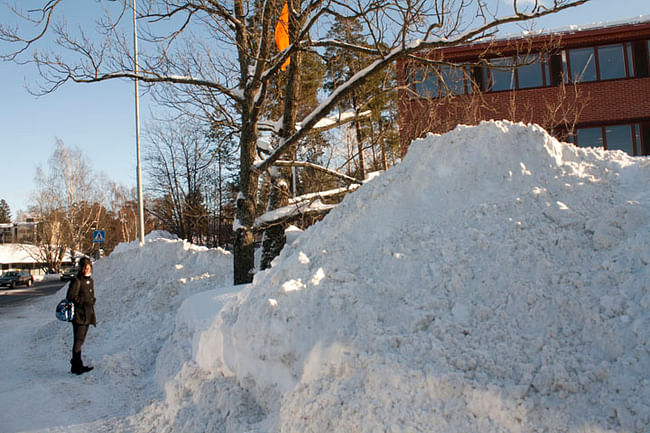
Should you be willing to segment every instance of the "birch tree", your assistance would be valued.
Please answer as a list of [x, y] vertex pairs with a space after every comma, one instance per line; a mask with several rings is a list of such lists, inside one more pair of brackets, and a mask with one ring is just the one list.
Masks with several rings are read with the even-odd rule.
[[105, 210], [100, 204], [102, 200], [90, 166], [79, 148], [66, 146], [62, 140], [58, 139], [53, 153], [48, 161], [47, 169], [37, 167], [35, 179], [37, 189], [31, 201], [30, 210], [39, 217], [39, 243], [44, 254], [43, 261], [52, 269], [58, 269], [67, 248], [73, 260], [77, 252], [89, 253], [88, 245], [91, 241], [91, 234]]
[[[254, 231], [260, 174], [269, 170], [280, 161], [292, 162], [293, 150], [301, 140], [321, 127], [323, 119], [336, 115], [340, 100], [348, 98], [370, 78], [401, 57], [416, 56], [422, 51], [474, 42], [493, 35], [499, 25], [529, 20], [583, 4], [590, 0], [510, 1], [510, 7], [503, 7], [504, 2], [477, 0], [286, 0], [289, 44], [279, 52], [274, 41], [274, 34], [285, 0], [138, 0], [138, 19], [144, 29], [142, 62], [136, 70], [128, 31], [132, 0], [100, 1], [107, 9], [95, 35], [85, 22], [79, 32], [73, 32], [57, 19], [57, 12], [65, 0], [43, 0], [35, 10], [23, 11], [17, 6], [15, 12], [23, 19], [21, 27], [0, 27], [0, 37], [12, 46], [4, 50], [6, 59], [35, 64], [42, 74], [41, 92], [50, 92], [67, 82], [90, 83], [113, 79], [138, 79], [151, 85], [160, 84], [181, 103], [188, 105], [214, 121], [230, 123], [239, 132], [239, 191], [236, 203], [234, 258], [234, 279], [236, 284], [251, 282], [254, 271]], [[300, 119], [294, 118], [291, 93], [301, 67], [300, 56], [306, 52], [321, 53], [330, 47], [365, 56], [365, 63], [359, 71], [329, 91], [320, 104]], [[367, 44], [361, 45], [325, 37], [337, 17], [345, 19], [358, 19]], [[288, 74], [285, 92], [281, 119], [265, 119], [270, 81], [278, 74]], [[258, 146], [261, 124], [269, 126], [267, 132], [275, 137], [274, 145], [263, 153]], [[33, 50], [49, 34], [55, 35], [59, 46], [49, 52]]]

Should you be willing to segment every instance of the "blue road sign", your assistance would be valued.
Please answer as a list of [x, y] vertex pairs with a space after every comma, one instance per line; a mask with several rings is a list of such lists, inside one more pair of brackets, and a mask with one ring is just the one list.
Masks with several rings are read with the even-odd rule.
[[93, 233], [93, 243], [104, 243], [105, 241], [105, 231], [103, 230], [95, 230]]

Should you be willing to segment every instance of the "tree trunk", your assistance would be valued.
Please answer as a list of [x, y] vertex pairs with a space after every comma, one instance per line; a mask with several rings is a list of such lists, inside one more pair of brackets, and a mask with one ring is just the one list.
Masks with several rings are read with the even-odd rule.
[[[364, 154], [363, 149], [363, 139], [361, 130], [361, 126], [359, 121], [355, 121], [354, 124], [355, 128], [359, 159], [358, 174], [357, 178], [361, 180], [365, 180], [366, 174], [366, 167]], [[358, 111], [357, 99], [354, 93], [352, 99], [354, 109]]]
[[254, 253], [254, 239], [253, 228], [255, 216], [255, 207], [257, 191], [258, 176], [254, 170], [254, 164], [257, 139], [257, 124], [248, 122], [243, 117], [241, 137], [240, 172], [240, 191], [236, 201], [236, 215], [234, 249], [234, 285], [251, 283], [255, 272]]
[[[263, 247], [262, 259], [260, 266], [262, 270], [269, 268], [273, 259], [279, 255], [286, 242], [285, 229], [284, 224], [278, 224], [268, 228], [264, 232], [262, 248]], [[268, 209], [270, 210], [279, 208], [288, 205], [289, 188], [285, 178], [280, 174], [281, 170], [277, 167], [273, 170], [280, 175], [272, 176], [272, 183]]]
[[[297, 105], [301, 92], [301, 81], [302, 57], [299, 51], [291, 56], [288, 72], [288, 79], [285, 89], [284, 102], [283, 123], [279, 136], [284, 139], [291, 136], [295, 131], [297, 115]], [[286, 242], [283, 224], [277, 224], [265, 230], [263, 238], [263, 250], [261, 268], [266, 270], [270, 265], [272, 260], [279, 255]], [[289, 187], [288, 174], [289, 170], [275, 167], [271, 170], [271, 187], [268, 210], [273, 210], [288, 204]], [[295, 21], [294, 15], [289, 13], [289, 32], [291, 41], [301, 27], [299, 22]], [[300, 9], [300, 0], [289, 1], [289, 10]], [[295, 144], [286, 152], [290, 160], [294, 160], [296, 152]]]

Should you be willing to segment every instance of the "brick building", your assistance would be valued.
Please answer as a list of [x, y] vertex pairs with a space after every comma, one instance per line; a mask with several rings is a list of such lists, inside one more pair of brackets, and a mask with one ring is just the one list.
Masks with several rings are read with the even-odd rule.
[[398, 76], [404, 86], [399, 99], [401, 141], [404, 151], [411, 140], [428, 132], [444, 132], [460, 124], [471, 124], [490, 119], [506, 119], [540, 124], [559, 138], [581, 146], [596, 146], [608, 149], [620, 149], [632, 155], [650, 155], [650, 15], [622, 23], [545, 33], [435, 50], [421, 54], [429, 62], [403, 61], [398, 64]]

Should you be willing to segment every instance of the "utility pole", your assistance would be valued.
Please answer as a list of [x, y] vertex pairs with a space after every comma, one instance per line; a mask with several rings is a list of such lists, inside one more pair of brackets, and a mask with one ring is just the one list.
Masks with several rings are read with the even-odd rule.
[[137, 36], [136, 13], [136, 0], [133, 0], [133, 22], [134, 48], [135, 100], [135, 112], [136, 134], [136, 146], [137, 168], [137, 184], [138, 206], [138, 229], [140, 246], [144, 246], [144, 212], [142, 186], [141, 153], [140, 150], [140, 136], [139, 113], [139, 85], [137, 76], [138, 72], [138, 53]]

